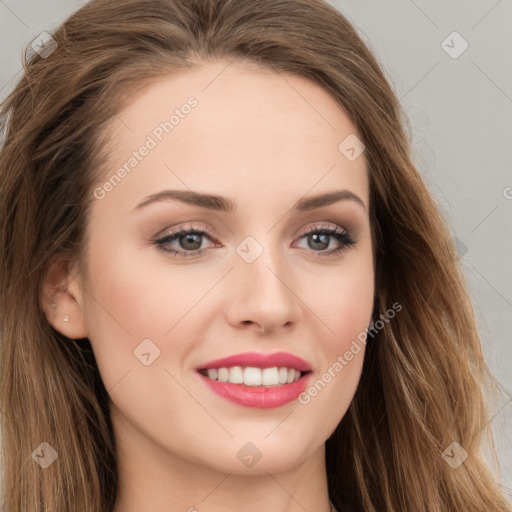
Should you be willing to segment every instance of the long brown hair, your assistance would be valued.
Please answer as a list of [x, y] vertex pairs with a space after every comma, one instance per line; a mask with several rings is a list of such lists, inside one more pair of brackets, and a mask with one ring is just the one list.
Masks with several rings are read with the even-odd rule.
[[[82, 257], [87, 241], [87, 222], [94, 181], [100, 176], [108, 145], [104, 128], [137, 92], [154, 80], [215, 58], [248, 62], [278, 72], [287, 72], [309, 78], [330, 93], [350, 117], [364, 140], [370, 186], [371, 224], [375, 234], [376, 289], [374, 318], [397, 302], [404, 307], [368, 344], [361, 380], [352, 404], [325, 447], [330, 499], [341, 510], [348, 507], [369, 512], [455, 512], [510, 511], [498, 481], [481, 456], [481, 442], [486, 438], [493, 451], [487, 394], [498, 386], [485, 364], [466, 283], [445, 221], [414, 166], [403, 111], [375, 58], [343, 14], [321, 0], [91, 0], [52, 34], [56, 46], [50, 55], [29, 54], [24, 63], [25, 73], [1, 108], [2, 146], [0, 156], [0, 275], [1, 369], [0, 396], [2, 415], [3, 509], [7, 512], [113, 511], [117, 493], [117, 474], [114, 441], [104, 389], [88, 339], [69, 340], [50, 326], [40, 305], [41, 281], [51, 255], [64, 252], [72, 263]], [[30, 455], [44, 441], [58, 452], [58, 461], [42, 471]], [[441, 454], [454, 441], [468, 453], [468, 459], [454, 469]]]

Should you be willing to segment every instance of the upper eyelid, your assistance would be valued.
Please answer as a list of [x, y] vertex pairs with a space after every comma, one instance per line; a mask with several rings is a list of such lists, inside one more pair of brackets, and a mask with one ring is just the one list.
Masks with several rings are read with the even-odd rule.
[[[166, 238], [170, 236], [174, 236], [182, 232], [186, 233], [189, 232], [202, 232], [213, 239], [217, 238], [215, 234], [209, 227], [199, 227], [188, 225], [180, 225], [161, 235], [157, 235], [154, 239], [158, 240]], [[336, 224], [324, 221], [317, 224], [314, 224], [302, 229], [300, 236], [303, 236], [309, 232], [323, 229], [338, 230], [342, 230], [343, 232], [350, 233], [350, 229]]]

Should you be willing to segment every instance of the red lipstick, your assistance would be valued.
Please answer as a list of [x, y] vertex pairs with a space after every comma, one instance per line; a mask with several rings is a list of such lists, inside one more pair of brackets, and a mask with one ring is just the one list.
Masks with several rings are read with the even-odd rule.
[[[209, 362], [197, 368], [199, 376], [214, 393], [236, 404], [248, 407], [261, 408], [272, 408], [282, 406], [293, 401], [306, 389], [311, 373], [311, 366], [302, 359], [285, 352], [278, 352], [270, 354], [257, 353], [253, 352], [235, 355]], [[277, 371], [273, 368], [283, 369], [284, 375], [294, 376], [294, 380], [290, 382], [267, 385], [247, 385], [242, 382], [236, 383], [216, 380], [207, 376], [207, 370], [216, 372], [220, 369], [226, 375], [226, 370], [234, 367], [239, 367], [237, 372], [240, 377], [246, 368], [252, 368], [251, 372], [256, 373], [254, 369], [274, 369], [269, 371], [275, 375]]]
[[287, 367], [306, 372], [311, 370], [310, 365], [304, 360], [291, 354], [284, 352], [278, 352], [267, 354], [253, 352], [249, 353], [243, 353], [212, 361], [197, 368], [200, 369], [205, 369], [237, 366], [263, 368], [278, 367]]

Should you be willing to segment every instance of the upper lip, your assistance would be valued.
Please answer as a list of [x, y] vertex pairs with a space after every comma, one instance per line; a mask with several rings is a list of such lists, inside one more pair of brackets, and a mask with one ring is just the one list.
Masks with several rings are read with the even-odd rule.
[[242, 353], [211, 361], [197, 368], [199, 370], [217, 368], [224, 368], [236, 366], [263, 368], [282, 367], [287, 367], [306, 372], [311, 370], [310, 365], [304, 360], [291, 354], [284, 352], [277, 352], [268, 354], [252, 352], [250, 353]]

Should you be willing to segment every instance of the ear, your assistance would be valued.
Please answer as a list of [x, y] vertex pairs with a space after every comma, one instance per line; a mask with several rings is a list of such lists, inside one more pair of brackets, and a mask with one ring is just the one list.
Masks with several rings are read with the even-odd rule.
[[78, 279], [78, 275], [72, 276], [69, 260], [64, 253], [54, 253], [50, 258], [45, 268], [40, 297], [41, 306], [50, 324], [58, 331], [70, 339], [80, 339], [88, 336], [83, 307], [82, 287]]

